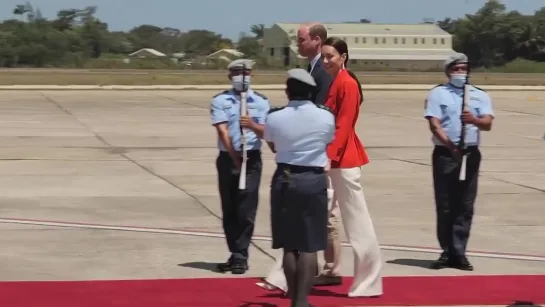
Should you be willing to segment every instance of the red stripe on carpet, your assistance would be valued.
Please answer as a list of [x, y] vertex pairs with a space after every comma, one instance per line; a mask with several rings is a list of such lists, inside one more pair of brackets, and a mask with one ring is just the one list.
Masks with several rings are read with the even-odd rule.
[[[253, 278], [209, 278], [203, 279], [124, 280], [116, 281], [0, 282], [0, 306], [15, 307], [164, 307], [262, 306], [289, 306], [289, 302], [277, 293], [264, 290], [254, 284], [260, 280]], [[345, 278], [342, 286], [314, 288], [310, 302], [318, 306], [394, 306], [501, 305], [508, 305], [517, 300], [545, 303], [545, 275], [494, 275], [490, 276], [392, 277], [384, 278], [384, 296], [375, 299], [347, 298], [345, 294], [350, 286], [351, 278]]]

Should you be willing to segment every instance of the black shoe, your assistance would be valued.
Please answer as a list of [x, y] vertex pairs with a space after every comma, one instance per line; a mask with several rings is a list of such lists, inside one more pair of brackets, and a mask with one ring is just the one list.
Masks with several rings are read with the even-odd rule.
[[449, 263], [449, 267], [460, 270], [467, 271], [473, 271], [474, 269], [473, 265], [470, 263], [466, 257], [458, 257], [460, 258], [450, 260]]
[[342, 277], [340, 276], [333, 276], [321, 274], [322, 275], [315, 276], [313, 285], [316, 286], [337, 286], [342, 284]]
[[514, 303], [506, 307], [524, 306], [529, 307], [542, 307], [541, 305], [537, 305], [530, 301], [515, 301]]
[[449, 267], [449, 257], [447, 253], [445, 252], [443, 252], [440, 257], [436, 261], [432, 263], [431, 268], [437, 270]]
[[231, 273], [234, 274], [238, 275], [246, 273], [246, 272], [249, 268], [246, 262], [233, 261], [233, 262], [231, 265]]
[[228, 272], [232, 270], [233, 260], [231, 256], [225, 263], [221, 263], [217, 264], [216, 268], [218, 271], [223, 273]]

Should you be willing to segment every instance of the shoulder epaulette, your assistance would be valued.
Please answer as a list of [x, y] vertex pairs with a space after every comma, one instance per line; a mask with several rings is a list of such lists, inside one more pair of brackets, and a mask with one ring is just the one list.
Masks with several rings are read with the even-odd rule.
[[479, 91], [487, 92], [485, 90], [479, 87], [472, 85], [470, 85], [476, 89], [481, 90]]
[[325, 110], [333, 114], [333, 112], [330, 108], [326, 106], [321, 104], [317, 104], [317, 106], [316, 104], [317, 108]]
[[444, 84], [439, 84], [435, 86], [431, 89], [434, 89], [441, 86], [444, 86]]
[[274, 107], [276, 108], [271, 108], [268, 113], [269, 114], [271, 114], [277, 111], [279, 111], [285, 108], [286, 107]]
[[258, 96], [265, 100], [268, 100], [268, 98], [264, 95], [263, 94], [256, 91], [253, 91], [254, 94]]
[[226, 91], [223, 91], [219, 93], [212, 97], [215, 98], [221, 95], [226, 94], [230, 91], [228, 90], [224, 90]]

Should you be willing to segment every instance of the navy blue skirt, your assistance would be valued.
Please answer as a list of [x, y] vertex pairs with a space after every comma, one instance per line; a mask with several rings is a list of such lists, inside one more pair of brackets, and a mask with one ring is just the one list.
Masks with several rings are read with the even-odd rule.
[[327, 246], [328, 201], [327, 196], [327, 175], [322, 168], [292, 166], [285, 164], [279, 164], [273, 176], [271, 187], [271, 216], [272, 248], [293, 250], [310, 253], [325, 250]]

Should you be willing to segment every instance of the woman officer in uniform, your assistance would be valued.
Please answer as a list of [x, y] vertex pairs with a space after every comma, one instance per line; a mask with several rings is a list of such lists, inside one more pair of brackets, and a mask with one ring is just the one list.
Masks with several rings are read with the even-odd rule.
[[303, 69], [293, 69], [288, 72], [286, 93], [290, 103], [285, 107], [272, 109], [267, 117], [264, 130], [264, 138], [276, 155], [277, 169], [272, 178], [271, 191], [271, 226], [273, 242], [273, 249], [284, 249], [283, 266], [288, 286], [288, 292], [292, 307], [309, 307], [308, 296], [311, 290], [316, 271], [317, 252], [325, 250], [327, 243], [327, 227], [328, 209], [326, 168], [328, 164], [326, 149], [328, 144], [332, 141], [335, 131], [335, 120], [333, 114], [326, 107], [316, 105], [310, 100], [316, 84], [311, 75]]

